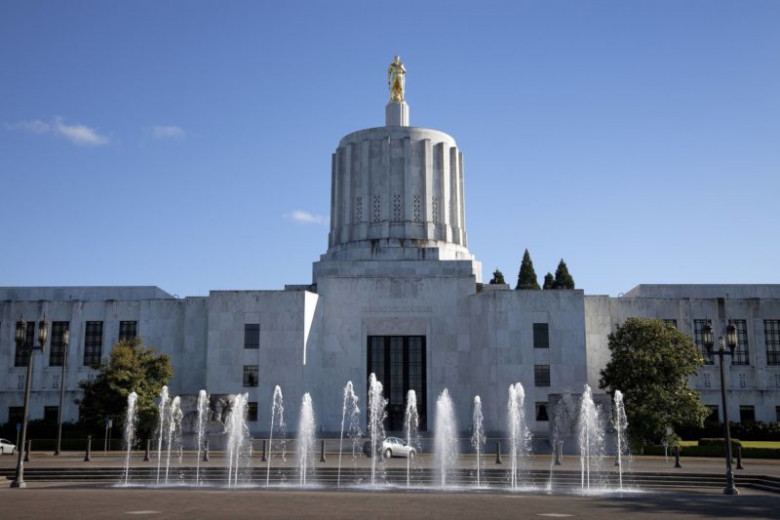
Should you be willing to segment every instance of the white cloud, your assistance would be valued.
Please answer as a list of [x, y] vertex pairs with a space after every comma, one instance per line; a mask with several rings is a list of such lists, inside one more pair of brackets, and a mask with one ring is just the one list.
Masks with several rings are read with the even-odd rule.
[[178, 139], [185, 137], [186, 133], [181, 127], [173, 125], [169, 126], [159, 125], [151, 127], [151, 137], [157, 140]]
[[64, 123], [61, 117], [57, 116], [49, 122], [38, 120], [24, 121], [14, 124], [6, 124], [5, 127], [12, 130], [20, 130], [40, 135], [49, 133], [55, 135], [66, 138], [74, 144], [82, 146], [100, 146], [108, 143], [109, 139], [92, 128], [79, 124], [68, 125]]
[[290, 213], [285, 214], [284, 217], [298, 223], [305, 224], [315, 224], [320, 225], [328, 223], [328, 218], [322, 215], [309, 213], [309, 212], [301, 210], [295, 210]]

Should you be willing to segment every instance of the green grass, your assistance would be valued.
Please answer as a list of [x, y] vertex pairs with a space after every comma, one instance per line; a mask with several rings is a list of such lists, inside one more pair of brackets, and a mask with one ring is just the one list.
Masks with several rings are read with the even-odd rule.
[[[780, 441], [741, 441], [744, 448], [765, 448], [780, 449]], [[692, 446], [698, 446], [698, 440], [684, 440], [680, 442], [681, 447]]]

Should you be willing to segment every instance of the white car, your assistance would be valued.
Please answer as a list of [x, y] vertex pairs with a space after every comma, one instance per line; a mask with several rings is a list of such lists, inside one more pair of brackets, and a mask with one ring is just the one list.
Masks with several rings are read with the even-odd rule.
[[407, 445], [406, 441], [396, 437], [387, 437], [382, 444], [382, 452], [385, 458], [398, 457], [407, 457], [412, 459], [416, 456], [416, 452], [415, 448]]
[[16, 446], [9, 441], [5, 439], [0, 438], [0, 455], [7, 453], [13, 454], [16, 453]]

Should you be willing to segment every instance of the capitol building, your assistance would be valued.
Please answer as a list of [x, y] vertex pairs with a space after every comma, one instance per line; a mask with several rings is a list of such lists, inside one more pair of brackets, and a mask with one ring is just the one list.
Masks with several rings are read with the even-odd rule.
[[[355, 131], [341, 138], [331, 157], [330, 226], [327, 249], [313, 265], [311, 283], [274, 290], [211, 291], [208, 296], [177, 298], [157, 287], [0, 287], [0, 423], [21, 421], [27, 359], [14, 345], [14, 327], [20, 316], [31, 323], [44, 317], [52, 324], [47, 349], [35, 360], [29, 418], [57, 417], [63, 360], [67, 356], [64, 421], [78, 420], [79, 380], [90, 379], [118, 340], [140, 336], [146, 344], [170, 356], [174, 374], [169, 386], [173, 395], [195, 395], [203, 388], [213, 395], [248, 393], [250, 430], [255, 436], [268, 431], [274, 386], [284, 389], [286, 417], [297, 417], [301, 395], [310, 392], [321, 431], [338, 433], [342, 418], [341, 399], [348, 380], [365, 404], [369, 374], [376, 373], [388, 401], [386, 429], [401, 431], [407, 390], [416, 390], [421, 430], [433, 430], [436, 398], [447, 387], [462, 431], [469, 430], [473, 397], [481, 396], [486, 431], [504, 431], [508, 386], [519, 381], [525, 386], [525, 414], [533, 435], [546, 437], [550, 421], [549, 405], [557, 394], [580, 393], [586, 383], [598, 390], [599, 371], [609, 362], [608, 335], [629, 317], [661, 318], [694, 339], [702, 349], [702, 329], [707, 322], [718, 333], [729, 321], [737, 326], [739, 342], [733, 359], [728, 359], [729, 415], [735, 421], [778, 421], [780, 405], [780, 285], [638, 285], [620, 297], [585, 294], [583, 290], [510, 290], [510, 286], [483, 284], [482, 266], [469, 248], [466, 224], [463, 153], [453, 137], [439, 130], [410, 126], [410, 109], [404, 99], [403, 66], [396, 60], [388, 73], [392, 96], [385, 109], [385, 126]], [[691, 383], [714, 413], [722, 418], [718, 359], [692, 375]], [[70, 346], [65, 350], [64, 333], [69, 330]], [[288, 431], [297, 427], [290, 419]]]

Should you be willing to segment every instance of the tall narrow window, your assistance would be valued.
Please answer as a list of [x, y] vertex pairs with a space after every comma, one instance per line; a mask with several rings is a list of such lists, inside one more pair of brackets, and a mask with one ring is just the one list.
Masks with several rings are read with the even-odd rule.
[[536, 387], [547, 387], [551, 386], [550, 369], [550, 365], [534, 365], [534, 381]]
[[374, 373], [379, 381], [384, 385], [384, 394], [388, 399], [386, 428], [391, 431], [403, 430], [404, 425], [404, 415], [408, 390], [415, 390], [418, 408], [419, 426], [421, 431], [427, 430], [426, 402], [425, 336], [369, 336], [368, 341], [368, 374]]
[[767, 360], [768, 365], [780, 365], [780, 320], [764, 320], [765, 336]]
[[729, 323], [734, 325], [737, 330], [738, 339], [737, 346], [733, 353], [732, 360], [732, 365], [749, 365], [748, 340], [746, 320], [729, 320]]
[[719, 409], [717, 405], [704, 405], [709, 409], [709, 413], [705, 419], [705, 424], [717, 424], [719, 421]]
[[244, 348], [249, 349], [259, 349], [260, 343], [260, 324], [244, 324]]
[[251, 422], [256, 422], [258, 419], [258, 402], [247, 402], [247, 420]]
[[533, 323], [533, 340], [534, 348], [549, 348], [549, 327], [548, 323]]
[[548, 410], [548, 402], [536, 402], [536, 421], [545, 422], [549, 421]]
[[100, 364], [102, 353], [103, 331], [103, 321], [86, 321], [83, 365], [86, 366], [96, 367]]
[[244, 365], [243, 370], [243, 387], [257, 387], [259, 384], [259, 365]]
[[137, 321], [120, 321], [119, 337], [119, 341], [123, 341], [132, 340], [137, 337]]
[[703, 329], [705, 324], [711, 324], [711, 320], [707, 319], [694, 319], [694, 340], [696, 345], [701, 351], [706, 364], [710, 365], [714, 364], [714, 355], [707, 352], [707, 350], [703, 342]]
[[69, 322], [63, 321], [57, 321], [52, 323], [51, 336], [50, 353], [49, 366], [62, 366], [64, 361], [65, 351], [65, 334], [69, 329]]
[[26, 367], [29, 361], [30, 354], [34, 345], [36, 326], [36, 322], [32, 321], [26, 323], [26, 337], [25, 342], [21, 345], [21, 349], [17, 344], [15, 354], [15, 367]]

